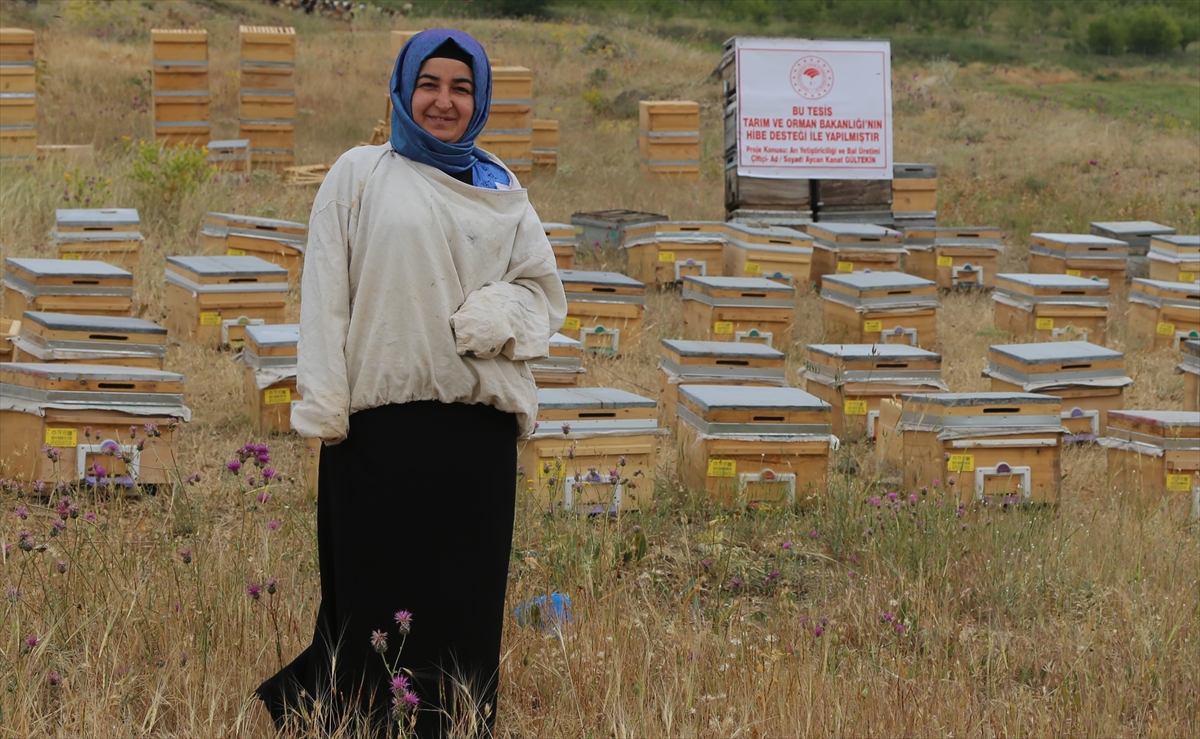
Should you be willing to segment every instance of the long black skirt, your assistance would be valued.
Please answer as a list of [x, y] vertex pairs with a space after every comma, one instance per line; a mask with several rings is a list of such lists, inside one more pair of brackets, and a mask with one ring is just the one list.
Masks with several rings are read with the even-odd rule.
[[[328, 729], [353, 714], [361, 731], [383, 737], [391, 732], [392, 693], [388, 665], [399, 665], [420, 700], [416, 728], [419, 737], [443, 736], [453, 719], [461, 729], [472, 722], [478, 735], [491, 735], [494, 724], [503, 614], [514, 519], [517, 427], [515, 416], [488, 406], [421, 401], [362, 410], [351, 415], [347, 440], [321, 450], [317, 518], [321, 600], [312, 645], [256, 690], [278, 727], [306, 728], [316, 719]], [[394, 616], [402, 610], [412, 613], [411, 631], [404, 639]], [[372, 632], [385, 631], [388, 649], [381, 655], [372, 647]]]

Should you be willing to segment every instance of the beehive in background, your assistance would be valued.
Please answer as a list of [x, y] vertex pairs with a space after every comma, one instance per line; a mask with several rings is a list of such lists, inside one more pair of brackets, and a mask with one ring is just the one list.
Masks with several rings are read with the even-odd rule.
[[791, 286], [800, 292], [808, 292], [810, 279], [813, 237], [792, 229], [777, 227], [756, 227], [740, 222], [732, 221], [724, 224], [723, 273], [727, 276], [760, 277]]
[[13, 340], [20, 335], [22, 321], [19, 319], [13, 319], [4, 317], [0, 317], [0, 362], [7, 362], [12, 360], [15, 350]]
[[14, 361], [49, 363], [57, 362], [114, 365], [163, 369], [167, 345], [167, 333], [165, 329], [142, 319], [125, 316], [102, 316], [26, 311], [22, 317], [20, 334], [12, 340], [15, 350]]
[[218, 172], [247, 174], [251, 173], [250, 143], [249, 139], [235, 139], [233, 140], [215, 140], [209, 141], [207, 159], [209, 164], [215, 166]]
[[612, 209], [600, 211], [578, 212], [572, 214], [570, 222], [575, 229], [577, 244], [586, 249], [609, 250], [625, 246], [628, 233], [640, 230], [648, 225], [653, 231], [653, 223], [670, 220], [668, 215], [622, 209]]
[[108, 316], [129, 316], [132, 310], [133, 276], [131, 272], [104, 262], [89, 260], [6, 258], [2, 283], [4, 290], [3, 311], [6, 318], [19, 320], [25, 311], [37, 311]]
[[1200, 282], [1182, 283], [1135, 278], [1131, 283], [1129, 295], [1129, 327], [1133, 337], [1146, 341], [1152, 340], [1156, 347], [1178, 347], [1181, 341], [1200, 338]]
[[294, 163], [295, 137], [295, 73], [296, 37], [294, 28], [288, 27], [240, 26], [239, 138], [249, 140], [252, 165], [290, 166]]
[[559, 149], [559, 120], [539, 120], [535, 119], [532, 123], [533, 129], [532, 153], [533, 157], [533, 164], [535, 168], [554, 172], [557, 168]]
[[245, 339], [237, 358], [245, 368], [244, 385], [251, 421], [260, 432], [287, 432], [291, 430], [290, 415], [292, 403], [301, 400], [296, 388], [296, 370], [299, 324], [249, 325], [245, 330]]
[[89, 260], [102, 261], [132, 271], [137, 268], [144, 238], [140, 232], [140, 217], [136, 208], [104, 208], [100, 209], [56, 209], [56, 227], [51, 231], [52, 245], [56, 247], [60, 259]]
[[37, 153], [36, 74], [35, 35], [32, 30], [13, 28], [0, 28], [0, 161], [34, 159]]
[[998, 227], [949, 227], [922, 226], [905, 228], [903, 244], [908, 253], [904, 260], [904, 272], [934, 281], [943, 289], [960, 288], [993, 288], [999, 265], [999, 256], [1003, 250]]
[[1125, 242], [1091, 234], [1047, 233], [1032, 233], [1030, 249], [1030, 272], [1037, 274], [1067, 274], [1075, 277], [1107, 279], [1111, 286], [1124, 286], [1129, 247]]
[[1176, 234], [1176, 230], [1171, 227], [1148, 221], [1118, 221], [1116, 222], [1093, 222], [1089, 225], [1091, 234], [1123, 241], [1129, 245], [1127, 269], [1127, 276], [1131, 278], [1137, 277], [1144, 278], [1160, 279], [1148, 271], [1151, 267], [1148, 258], [1152, 238]]
[[1188, 339], [1182, 343], [1183, 362], [1178, 366], [1178, 371], [1184, 375], [1184, 410], [1192, 412], [1200, 412], [1200, 339]]
[[689, 276], [682, 281], [684, 331], [687, 338], [705, 341], [750, 342], [785, 349], [790, 346], [795, 305], [795, 291], [792, 287], [759, 277]]
[[1162, 498], [1172, 508], [1190, 510], [1193, 518], [1200, 517], [1200, 415], [1194, 412], [1166, 410], [1121, 410], [1110, 412], [1107, 436], [1099, 442], [1106, 447], [1108, 475], [1114, 490], [1143, 497], [1150, 505], [1156, 505]]
[[663, 378], [659, 397], [659, 425], [672, 430], [676, 425], [678, 395], [680, 385], [735, 385], [787, 387], [785, 353], [764, 344], [751, 342], [699, 341], [663, 339], [659, 367]]
[[166, 257], [165, 325], [174, 338], [202, 344], [239, 346], [243, 343], [246, 326], [283, 323], [287, 293], [287, 270], [255, 256], [193, 256], [189, 257]]
[[391, 56], [395, 59], [408, 41], [420, 32], [420, 30], [392, 30], [390, 34], [390, 42]]
[[646, 285], [620, 273], [592, 271], [558, 270], [565, 290], [568, 313], [560, 332], [581, 342], [583, 351], [609, 355], [627, 353], [637, 346], [641, 338], [646, 296]]
[[1029, 392], [1057, 396], [1063, 401], [1062, 422], [1068, 433], [1064, 440], [1068, 442], [1094, 441], [1104, 435], [1109, 411], [1123, 408], [1124, 389], [1134, 381], [1126, 376], [1124, 354], [1084, 341], [996, 345], [990, 348], [989, 365], [983, 374], [991, 379], [991, 390]]
[[532, 173], [533, 159], [533, 118], [532, 105], [533, 99], [532, 70], [517, 66], [502, 67], [492, 66], [492, 94], [489, 118], [482, 133], [476, 139], [477, 146], [496, 156], [518, 177], [526, 176]]
[[689, 276], [719, 276], [723, 273], [725, 237], [723, 223], [715, 221], [665, 221], [645, 224], [627, 231], [625, 241], [626, 273], [652, 287], [677, 284]]
[[668, 432], [658, 426], [655, 400], [612, 388], [538, 388], [538, 426], [532, 438], [518, 445], [518, 460], [523, 476], [518, 483], [522, 492], [532, 496], [540, 507], [582, 513], [610, 513], [640, 510], [651, 502], [655, 481], [656, 446], [660, 437]]
[[823, 300], [823, 322], [826, 340], [858, 344], [906, 344], [933, 351], [938, 347], [937, 331], [938, 289], [935, 282], [900, 272], [857, 273], [825, 275], [821, 292]]
[[806, 227], [807, 233], [814, 238], [810, 277], [818, 288], [822, 287], [824, 275], [845, 274], [868, 271], [902, 271], [903, 259], [908, 253], [903, 244], [903, 234], [890, 228], [868, 224], [833, 222], [813, 223]]
[[1083, 278], [1066, 275], [1034, 274], [999, 274], [991, 297], [994, 302], [994, 324], [997, 329], [1007, 331], [1017, 339], [1032, 339], [1036, 341], [1070, 341], [1081, 340], [1100, 345], [1105, 343], [1109, 301], [1109, 283], [1104, 280]]
[[557, 269], [569, 270], [574, 268], [574, 264], [576, 252], [576, 235], [574, 226], [567, 224], [543, 222], [544, 232], [550, 242], [554, 253]]
[[892, 179], [868, 180], [827, 180], [813, 180], [814, 219], [818, 222], [828, 221], [846, 223], [872, 224], [878, 226], [889, 226], [893, 225], [892, 206]]
[[549, 340], [549, 356], [543, 359], [529, 362], [528, 366], [538, 387], [576, 387], [587, 372], [582, 367], [582, 342], [556, 332]]
[[188, 145], [201, 147], [210, 140], [210, 87], [208, 53], [208, 32], [202, 29], [151, 29], [153, 60], [153, 109], [156, 140], [166, 146]]
[[1053, 396], [1012, 392], [977, 393], [905, 394], [897, 400], [882, 399], [876, 443], [877, 459], [902, 473], [905, 484], [912, 489], [933, 485], [933, 481], [954, 478], [960, 504], [988, 500], [1057, 505], [1061, 487], [1061, 437], [1065, 430], [1061, 425], [1061, 400]]
[[1193, 282], [1200, 278], [1200, 235], [1164, 235], [1151, 238], [1148, 254], [1148, 273], [1149, 279], [1165, 281]]
[[639, 153], [642, 171], [658, 176], [693, 181], [699, 180], [699, 104], [691, 101], [640, 101], [639, 106]]
[[307, 242], [307, 226], [303, 223], [238, 214], [210, 212], [205, 214], [201, 232], [205, 250], [208, 255], [243, 256], [255, 256], [287, 269], [289, 281], [297, 285], [302, 270], [304, 253]]
[[932, 227], [936, 225], [937, 213], [937, 165], [932, 163], [894, 163], [893, 168], [891, 207], [894, 225], [899, 230], [912, 227]]

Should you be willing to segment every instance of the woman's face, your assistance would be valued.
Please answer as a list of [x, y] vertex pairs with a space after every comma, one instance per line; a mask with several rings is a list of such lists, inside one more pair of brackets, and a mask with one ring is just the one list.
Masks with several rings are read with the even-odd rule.
[[425, 61], [419, 72], [411, 102], [413, 118], [420, 127], [440, 141], [447, 143], [457, 143], [466, 132], [475, 109], [473, 74], [471, 68], [461, 61], [445, 58], [432, 58]]

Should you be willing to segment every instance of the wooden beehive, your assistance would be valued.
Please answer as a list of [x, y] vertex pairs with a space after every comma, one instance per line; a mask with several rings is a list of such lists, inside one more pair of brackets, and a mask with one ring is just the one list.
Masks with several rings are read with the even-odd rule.
[[240, 49], [240, 60], [245, 61], [276, 63], [294, 63], [296, 55], [296, 37], [294, 27], [251, 26], [241, 25], [239, 29]]
[[586, 372], [582, 367], [582, 342], [556, 332], [549, 341], [550, 354], [546, 358], [528, 363], [529, 368], [538, 387], [576, 387]]
[[676, 284], [688, 276], [719, 276], [723, 270], [725, 237], [723, 223], [703, 221], [665, 221], [646, 226], [638, 234], [628, 233], [625, 245], [626, 257], [626, 273], [653, 288]]
[[166, 146], [183, 145], [201, 146], [210, 139], [210, 86], [208, 60], [208, 33], [202, 29], [152, 29], [153, 76], [152, 87], [153, 113], [156, 138]]
[[658, 437], [668, 433], [657, 425], [655, 401], [623, 391], [609, 388], [538, 388], [538, 427], [532, 438], [518, 445], [518, 462], [523, 472], [520, 488], [544, 509], [561, 509], [579, 513], [614, 513], [640, 510], [651, 503], [655, 479], [656, 446]]
[[35, 159], [37, 148], [37, 134], [35, 33], [31, 30], [14, 28], [0, 28], [0, 161]]
[[103, 316], [26, 311], [21, 321], [20, 335], [13, 339], [15, 350], [14, 361], [44, 363], [78, 363], [163, 369], [167, 346], [167, 331], [151, 322], [128, 316]]
[[557, 269], [564, 270], [570, 270], [574, 268], [576, 250], [575, 233], [575, 228], [570, 224], [542, 222], [543, 228], [554, 252]]
[[0, 63], [7, 65], [13, 64], [32, 65], [36, 63], [35, 50], [35, 34], [33, 30], [7, 27], [0, 29]]
[[642, 171], [661, 177], [691, 181], [698, 181], [700, 152], [699, 137], [699, 104], [691, 101], [639, 101], [639, 153]]
[[1090, 278], [1094, 277], [1111, 281], [1110, 285], [1124, 284], [1129, 247], [1125, 242], [1089, 234], [1031, 233], [1030, 272], [1037, 274], [1065, 274], [1076, 277]]
[[1156, 347], [1178, 347], [1182, 340], [1200, 338], [1200, 282], [1182, 283], [1135, 278], [1131, 284], [1129, 295], [1129, 312], [1128, 325], [1132, 336], [1144, 341], [1152, 340]]
[[1000, 230], [994, 227], [913, 227], [904, 230], [904, 246], [908, 253], [904, 260], [904, 272], [935, 281], [941, 289], [963, 288], [993, 288], [999, 268], [999, 260], [1003, 247], [1000, 241]]
[[288, 286], [286, 269], [254, 256], [167, 257], [165, 306], [166, 312], [165, 326], [174, 338], [205, 344], [239, 346], [244, 339], [245, 326], [257, 323], [272, 324], [283, 323]]
[[845, 180], [813, 180], [814, 216], [818, 222], [827, 221], [845, 223], [870, 224], [880, 226], [891, 225], [894, 220], [892, 213], [892, 179], [863, 180], [859, 179]]
[[13, 341], [21, 333], [21, 319], [0, 318], [0, 362], [5, 362], [12, 361], [15, 349]]
[[1161, 279], [1148, 272], [1150, 267], [1147, 257], [1152, 239], [1158, 236], [1175, 234], [1175, 228], [1148, 221], [1122, 221], [1118, 222], [1091, 222], [1090, 227], [1090, 234], [1124, 241], [1130, 247], [1126, 275], [1131, 278], [1135, 277]]
[[288, 27], [239, 26], [240, 44], [239, 138], [250, 140], [250, 156], [252, 165], [291, 166], [294, 162], [295, 140], [295, 76], [296, 38], [294, 29]]
[[533, 156], [532, 70], [517, 66], [492, 66], [492, 91], [489, 114], [484, 130], [476, 139], [477, 146], [499, 158], [515, 175], [522, 176], [532, 174]]
[[[0, 475], [29, 483], [34, 480], [120, 487], [167, 484], [177, 480], [176, 425], [191, 415], [183, 403], [183, 375], [139, 367], [57, 363], [0, 363], [0, 428]], [[47, 445], [59, 451], [57, 463], [41, 450]], [[159, 435], [145, 433], [149, 424]], [[131, 438], [131, 428], [135, 428], [136, 438]]]
[[903, 343], [933, 351], [937, 346], [938, 287], [933, 281], [900, 272], [865, 272], [826, 275], [821, 293], [823, 300], [823, 322], [826, 340], [854, 344]]
[[727, 506], [767, 505], [793, 507], [816, 500], [824, 493], [831, 447], [830, 404], [796, 388], [687, 385], [679, 389], [678, 420], [679, 471], [687, 485], [705, 490], [711, 499]]
[[1123, 409], [1124, 389], [1134, 381], [1126, 376], [1124, 354], [1085, 341], [995, 345], [990, 348], [989, 365], [983, 376], [991, 378], [991, 390], [998, 392], [1008, 391], [1029, 392], [1056, 396], [1062, 399], [1062, 424], [1067, 429], [1066, 442], [1094, 441], [1104, 435], [1109, 411]]
[[931, 218], [936, 218], [938, 181], [936, 164], [894, 163], [893, 168], [891, 207], [892, 213]]
[[288, 270], [290, 283], [297, 284], [302, 270], [304, 251], [307, 241], [307, 226], [303, 223], [237, 214], [210, 212], [205, 214], [201, 232], [206, 252], [211, 255], [242, 256], [256, 256]]
[[1200, 235], [1167, 235], [1153, 237], [1150, 241], [1147, 272], [1149, 279], [1164, 281], [1173, 281], [1185, 283], [1193, 282], [1200, 278]]
[[611, 355], [627, 353], [637, 347], [640, 341], [645, 307], [646, 285], [619, 273], [590, 271], [558, 270], [566, 293], [568, 315], [560, 331], [565, 335], [580, 341], [583, 351]]
[[775, 227], [760, 228], [737, 222], [726, 222], [723, 227], [725, 242], [723, 246], [723, 274], [730, 276], [760, 277], [791, 286], [801, 293], [808, 292], [813, 249], [811, 236], [791, 229]]
[[1182, 347], [1182, 354], [1183, 360], [1177, 369], [1184, 375], [1184, 410], [1192, 412], [1200, 412], [1200, 340], [1190, 339], [1183, 342]]
[[61, 259], [88, 260], [102, 261], [132, 271], [138, 267], [144, 239], [140, 232], [140, 218], [137, 210], [132, 208], [107, 208], [103, 209], [56, 209], [56, 225], [50, 235]]
[[752, 342], [778, 348], [790, 347], [795, 303], [795, 290], [790, 286], [764, 278], [752, 277], [690, 276], [684, 278], [682, 291], [684, 328], [686, 338], [708, 341]]
[[949, 389], [942, 379], [942, 357], [938, 354], [907, 344], [813, 344], [807, 346], [805, 365], [801, 373], [806, 382], [806, 391], [831, 404], [833, 433], [842, 438], [849, 436], [875, 438], [881, 400], [909, 393], [945, 391]]
[[696, 341], [664, 339], [662, 343], [663, 348], [659, 366], [662, 374], [662, 381], [659, 399], [659, 423], [663, 428], [674, 429], [676, 425], [679, 386], [697, 384], [712, 385], [761, 386], [787, 387], [785, 353], [764, 344], [752, 342]]
[[209, 142], [207, 146], [208, 155], [207, 159], [209, 164], [215, 166], [218, 172], [229, 173], [249, 174], [251, 170], [250, 153], [250, 139], [234, 139], [232, 140], [214, 140]]
[[[772, 221], [779, 219], [789, 222], [777, 225], [789, 225], [812, 222], [812, 181], [808, 179], [778, 179], [746, 176], [738, 173], [737, 150], [726, 152], [724, 167], [726, 218], [751, 221]], [[734, 118], [726, 117], [727, 126], [735, 126]], [[736, 146], [736, 127], [732, 131]], [[732, 130], [727, 127], [727, 137]]]
[[4, 293], [4, 317], [18, 320], [26, 310], [37, 311], [114, 316], [129, 316], [132, 309], [133, 275], [128, 271], [101, 261], [15, 258], [5, 258]]
[[1016, 339], [1032, 339], [1036, 341], [1083, 340], [1099, 345], [1105, 345], [1109, 297], [1109, 284], [1106, 280], [1090, 279], [1064, 275], [998, 274], [992, 296], [995, 306], [995, 328], [1009, 332]]
[[245, 368], [244, 385], [251, 421], [258, 430], [264, 432], [291, 432], [290, 414], [292, 403], [301, 400], [296, 384], [296, 353], [299, 336], [299, 324], [248, 325], [244, 333], [245, 338], [238, 358]]
[[409, 40], [420, 32], [420, 30], [392, 30], [390, 34], [390, 46], [392, 58], [397, 57]]
[[250, 140], [250, 157], [252, 166], [258, 164], [285, 166], [291, 166], [294, 162], [295, 138], [295, 123], [274, 121], [241, 120], [239, 124], [239, 138]]
[[903, 259], [907, 253], [902, 244], [903, 234], [890, 228], [867, 224], [823, 222], [807, 226], [807, 233], [814, 238], [810, 277], [819, 289], [825, 274], [847, 274], [866, 271], [901, 271]]
[[1108, 475], [1114, 491], [1151, 499], [1166, 498], [1170, 507], [1191, 511], [1193, 516], [1200, 516], [1200, 414], [1187, 411], [1122, 410], [1110, 412], [1107, 435], [1100, 443], [1106, 447]]
[[882, 462], [902, 473], [905, 484], [912, 488], [934, 485], [933, 480], [953, 480], [961, 504], [989, 499], [1042, 504], [1058, 504], [1061, 478], [1061, 400], [1053, 396], [1011, 392], [907, 394], [898, 399], [881, 400], [875, 452]]
[[613, 249], [625, 246], [626, 231], [646, 225], [669, 220], [667, 215], [621, 209], [574, 213], [570, 220], [576, 231], [577, 243], [584, 247], [599, 249]]
[[559, 149], [560, 131], [559, 120], [540, 120], [536, 119], [532, 121], [533, 134], [532, 145], [533, 165], [537, 168], [543, 168], [550, 171], [555, 171], [557, 167]]

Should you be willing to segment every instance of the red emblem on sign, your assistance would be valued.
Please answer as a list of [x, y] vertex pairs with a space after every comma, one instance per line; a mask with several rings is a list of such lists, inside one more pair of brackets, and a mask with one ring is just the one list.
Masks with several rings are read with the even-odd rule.
[[801, 97], [811, 100], [817, 100], [826, 96], [832, 89], [834, 82], [834, 76], [832, 68], [823, 58], [815, 56], [806, 56], [801, 58], [793, 65], [790, 75], [790, 80], [794, 89]]

